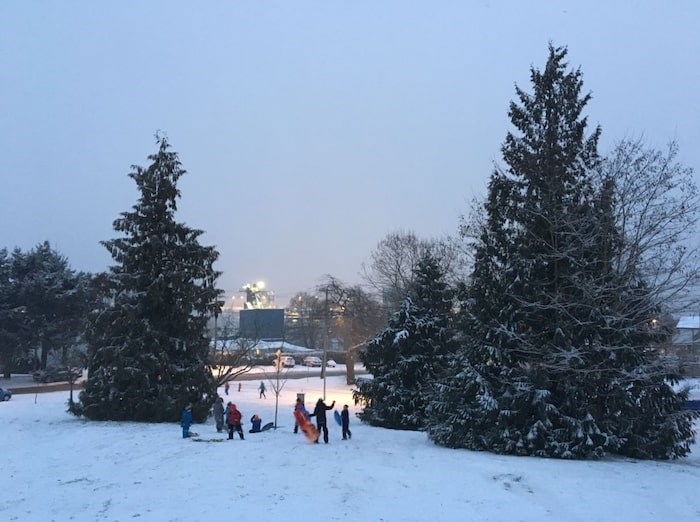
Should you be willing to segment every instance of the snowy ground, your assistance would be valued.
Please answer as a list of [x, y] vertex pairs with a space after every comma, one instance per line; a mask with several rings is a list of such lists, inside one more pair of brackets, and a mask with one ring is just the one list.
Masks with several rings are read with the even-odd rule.
[[[691, 457], [676, 462], [640, 462], [622, 459], [588, 462], [509, 457], [435, 447], [424, 434], [372, 428], [351, 419], [352, 440], [341, 441], [340, 429], [329, 415], [330, 444], [310, 445], [301, 434], [293, 435], [292, 407], [297, 392], [305, 392], [307, 405], [311, 407], [322, 393], [323, 383], [317, 376], [288, 380], [280, 398], [279, 430], [258, 434], [246, 434], [246, 440], [203, 443], [181, 438], [181, 429], [175, 424], [88, 422], [64, 413], [68, 392], [17, 395], [0, 406], [3, 427], [0, 521], [185, 521], [238, 520], [247, 522], [344, 520], [381, 521], [532, 521], [631, 522], [700, 520], [700, 448], [697, 444]], [[246, 421], [257, 412], [265, 423], [273, 419], [275, 401], [269, 385], [266, 399], [258, 399], [258, 381], [245, 381], [240, 392], [232, 385], [228, 398], [238, 404]], [[352, 403], [350, 391], [342, 376], [327, 379], [328, 402], [336, 399], [336, 407]], [[220, 438], [211, 423], [192, 427], [205, 438]]]

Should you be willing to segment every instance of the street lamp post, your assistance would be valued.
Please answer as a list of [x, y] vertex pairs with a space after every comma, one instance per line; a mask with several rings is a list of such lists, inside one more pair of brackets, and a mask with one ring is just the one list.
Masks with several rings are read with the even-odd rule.
[[325, 291], [325, 303], [324, 307], [325, 311], [324, 324], [323, 351], [322, 365], [321, 372], [321, 379], [323, 379], [323, 400], [326, 401], [326, 370], [327, 362], [328, 340], [329, 321], [328, 298], [328, 294], [329, 290], [327, 285]]
[[280, 387], [279, 380], [280, 382], [281, 360], [281, 356], [282, 352], [281, 348], [276, 351], [276, 373], [275, 396], [275, 406], [274, 427], [275, 431], [277, 429], [278, 409], [279, 395], [280, 391]]

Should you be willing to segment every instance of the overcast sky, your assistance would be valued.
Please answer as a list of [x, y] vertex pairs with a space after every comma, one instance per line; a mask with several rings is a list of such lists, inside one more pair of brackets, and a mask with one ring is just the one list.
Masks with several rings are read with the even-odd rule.
[[594, 94], [587, 112], [590, 123], [602, 125], [601, 153], [619, 139], [644, 136], [650, 146], [662, 148], [673, 138], [679, 143], [681, 161], [698, 172], [700, 133], [700, 3], [695, 0], [653, 1], [520, 1], [294, 0], [97, 2], [9, 0], [0, 2], [0, 247], [29, 249], [47, 239], [76, 270], [104, 271], [112, 260], [98, 241], [115, 237], [111, 222], [137, 201], [136, 185], [127, 175], [132, 164], [147, 166], [147, 155], [156, 152], [154, 133], [164, 131], [189, 174], [179, 182], [182, 194], [177, 219], [205, 231], [202, 242], [219, 250], [220, 286], [230, 298], [243, 284], [264, 279], [282, 307], [297, 290], [310, 290], [328, 273], [348, 283], [358, 283], [361, 265], [385, 234], [402, 228], [430, 238], [454, 233], [473, 196], [482, 196], [509, 126], [507, 111], [516, 83], [529, 91], [529, 66], [544, 66], [548, 42], [569, 47], [569, 64], [583, 70], [585, 88]]

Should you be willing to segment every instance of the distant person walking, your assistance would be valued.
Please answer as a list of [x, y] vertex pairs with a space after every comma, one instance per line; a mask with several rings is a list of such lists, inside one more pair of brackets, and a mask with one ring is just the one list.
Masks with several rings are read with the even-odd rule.
[[224, 386], [224, 389], [225, 395], [228, 395], [230, 387], [230, 385], [228, 381], [227, 380]]
[[265, 384], [262, 380], [260, 383], [259, 389], [260, 393], [260, 398], [266, 398], [265, 392], [266, 390]]
[[189, 430], [193, 420], [191, 409], [192, 411], [192, 404], [187, 404], [183, 410], [181, 416], [182, 438], [187, 438], [191, 436], [191, 435]]
[[242, 416], [241, 412], [237, 409], [236, 404], [230, 403], [227, 414], [228, 422], [229, 426], [228, 437], [229, 440], [232, 440], [234, 431], [236, 431], [239, 435], [241, 440], [244, 440], [244, 436], [241, 424]]
[[351, 432], [349, 428], [349, 411], [347, 403], [343, 408], [340, 415], [341, 415], [342, 439], [345, 440], [351, 438]]
[[335, 401], [329, 406], [326, 405], [322, 398], [319, 398], [317, 402], [313, 413], [308, 417], [316, 417], [316, 423], [320, 434], [321, 430], [323, 433], [324, 443], [328, 444], [329, 440], [326, 416], [326, 411], [333, 409], [335, 404]]
[[224, 414], [225, 412], [223, 402], [223, 398], [217, 397], [212, 409], [214, 418], [216, 423], [216, 428], [217, 432], [222, 432], [224, 428]]

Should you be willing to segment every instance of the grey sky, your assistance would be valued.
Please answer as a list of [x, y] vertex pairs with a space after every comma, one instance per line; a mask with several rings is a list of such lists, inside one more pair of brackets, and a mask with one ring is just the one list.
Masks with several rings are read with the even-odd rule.
[[231, 297], [243, 283], [264, 279], [284, 306], [294, 291], [311, 289], [326, 273], [356, 283], [360, 267], [380, 239], [396, 229], [412, 230], [422, 236], [453, 235], [473, 196], [482, 195], [509, 126], [507, 111], [516, 83], [529, 91], [529, 66], [544, 66], [548, 42], [569, 47], [569, 64], [583, 70], [585, 87], [594, 94], [587, 112], [591, 124], [603, 126], [602, 153], [617, 139], [644, 135], [649, 146], [664, 147], [671, 138], [679, 141], [681, 161], [698, 172], [700, 57], [700, 4], [696, 1], [392, 1], [192, 1], [102, 2], [8, 0], [0, 3], [0, 247], [28, 249], [47, 239], [79, 270], [103, 271], [112, 261], [98, 241], [115, 237], [111, 222], [136, 202], [135, 184], [127, 175], [132, 164], [147, 165], [146, 155], [155, 152], [154, 132], [164, 131], [189, 173], [181, 181], [180, 221], [204, 230], [203, 242], [220, 250], [221, 287]]

